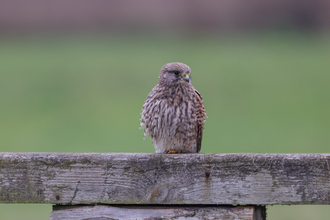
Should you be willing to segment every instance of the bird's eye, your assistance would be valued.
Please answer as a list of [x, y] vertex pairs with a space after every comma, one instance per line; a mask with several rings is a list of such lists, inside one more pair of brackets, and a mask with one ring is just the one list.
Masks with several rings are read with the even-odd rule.
[[180, 72], [178, 71], [173, 71], [173, 72], [176, 76], [180, 75]]

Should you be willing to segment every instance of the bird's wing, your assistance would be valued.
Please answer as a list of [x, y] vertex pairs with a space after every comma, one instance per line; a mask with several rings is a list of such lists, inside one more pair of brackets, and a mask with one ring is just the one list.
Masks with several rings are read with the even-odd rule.
[[160, 92], [159, 91], [158, 85], [156, 85], [149, 94], [146, 99], [144, 103], [143, 102], [143, 107], [141, 112], [140, 125], [140, 129], [143, 128], [145, 129], [144, 136], [145, 137], [150, 135], [151, 137], [152, 135], [153, 128], [152, 123], [152, 118], [154, 114], [153, 109], [154, 111], [154, 105], [159, 102], [159, 97], [156, 95]]
[[202, 138], [203, 134], [204, 124], [205, 118], [207, 115], [206, 111], [203, 104], [203, 100], [201, 95], [196, 89], [195, 92], [197, 95], [197, 115], [197, 153], [199, 153], [201, 149]]

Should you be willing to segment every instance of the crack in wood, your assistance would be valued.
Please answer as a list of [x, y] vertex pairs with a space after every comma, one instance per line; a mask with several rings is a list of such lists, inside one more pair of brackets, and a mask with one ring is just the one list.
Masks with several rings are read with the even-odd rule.
[[71, 205], [74, 199], [75, 199], [76, 195], [79, 190], [78, 187], [80, 183], [80, 181], [78, 181], [78, 182], [75, 189], [73, 197], [71, 199], [70, 203]]

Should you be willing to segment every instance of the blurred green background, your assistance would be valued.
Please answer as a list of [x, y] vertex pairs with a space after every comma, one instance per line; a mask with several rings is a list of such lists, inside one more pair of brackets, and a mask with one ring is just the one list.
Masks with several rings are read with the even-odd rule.
[[[192, 84], [204, 97], [204, 104], [209, 117], [206, 122], [201, 153], [328, 153], [330, 144], [330, 63], [330, 35], [328, 31], [305, 28], [265, 28], [227, 32], [213, 26], [209, 29], [197, 27], [182, 31], [170, 25], [164, 30], [145, 29], [132, 31], [131, 27], [118, 31], [95, 31], [91, 30], [61, 31], [55, 28], [53, 32], [39, 27], [22, 34], [19, 29], [2, 29], [8, 31], [0, 36], [0, 135], [0, 151], [5, 152], [155, 152], [150, 138], [143, 140], [143, 131], [139, 129], [139, 121], [142, 104], [150, 91], [157, 84], [159, 70], [165, 63], [177, 61], [187, 63], [192, 69]], [[330, 219], [330, 206], [268, 206], [268, 220], [314, 219], [321, 220]], [[19, 219], [36, 220], [47, 219], [52, 205], [12, 205], [0, 204], [0, 219]]]

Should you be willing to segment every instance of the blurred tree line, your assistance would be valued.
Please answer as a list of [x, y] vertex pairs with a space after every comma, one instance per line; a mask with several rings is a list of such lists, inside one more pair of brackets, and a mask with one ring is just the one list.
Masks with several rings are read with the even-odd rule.
[[122, 30], [127, 31], [161, 30], [182, 31], [201, 31], [205, 30], [226, 31], [272, 29], [300, 29], [309, 31], [328, 30], [330, 26], [330, 1], [326, 0], [289, 0], [279, 0], [275, 1], [253, 0], [248, 1], [234, 0], [219, 1], [215, 0], [204, 1], [196, 0], [183, 0], [179, 1], [169, 0], [156, 1], [144, 0], [137, 1], [131, 0], [121, 1], [97, 0], [99, 1], [81, 0], [66, 1], [62, 0], [50, 1], [36, 0], [15, 0], [11, 1], [1, 1], [0, 6], [0, 33], [50, 32], [85, 31], [89, 32]]

